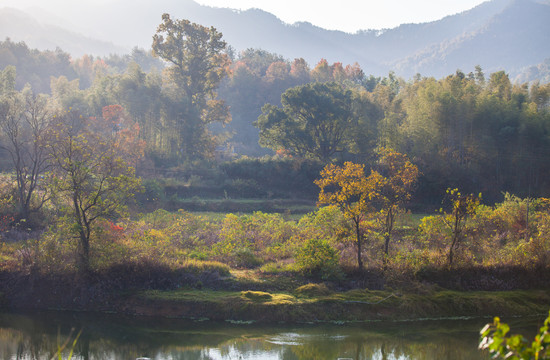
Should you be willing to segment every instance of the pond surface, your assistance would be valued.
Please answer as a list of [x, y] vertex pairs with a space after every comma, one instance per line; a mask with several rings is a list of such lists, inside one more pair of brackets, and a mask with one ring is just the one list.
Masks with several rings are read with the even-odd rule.
[[[486, 355], [477, 350], [479, 331], [490, 319], [400, 322], [372, 322], [348, 325], [321, 324], [309, 325], [264, 325], [220, 323], [206, 321], [198, 322], [174, 319], [141, 318], [81, 313], [50, 312], [29, 314], [0, 314], [0, 359], [51, 359], [59, 343], [63, 344], [73, 331], [72, 340], [80, 330], [83, 330], [74, 348], [73, 359], [133, 360], [141, 357], [162, 360], [195, 360], [263, 359], [267, 360], [288, 359], [355, 359], [438, 359], [459, 360], [488, 359]], [[512, 327], [512, 332], [525, 330], [533, 335], [542, 322], [540, 318], [506, 319]]]

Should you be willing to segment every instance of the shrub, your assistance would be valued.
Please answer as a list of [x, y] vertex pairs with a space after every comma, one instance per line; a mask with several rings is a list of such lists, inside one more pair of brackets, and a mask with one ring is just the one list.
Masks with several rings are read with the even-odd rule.
[[342, 277], [341, 269], [339, 267], [339, 255], [336, 249], [331, 246], [327, 240], [316, 238], [310, 238], [296, 253], [295, 258], [298, 270], [304, 274], [310, 276], [320, 277], [323, 279], [334, 279]]
[[16, 214], [16, 205], [15, 201], [16, 189], [13, 183], [8, 176], [0, 175], [0, 239], [2, 233], [8, 230], [15, 220]]
[[299, 221], [299, 227], [304, 230], [308, 234], [314, 233], [319, 237], [332, 240], [335, 242], [339, 242], [343, 240], [354, 236], [353, 229], [350, 225], [349, 221], [347, 221], [338, 207], [334, 205], [324, 206], [311, 213], [304, 215]]
[[234, 255], [236, 266], [240, 267], [249, 268], [254, 268], [259, 266], [262, 264], [262, 260], [255, 255], [251, 250], [245, 248], [243, 249], [239, 249], [235, 251]]
[[289, 221], [285, 221], [280, 214], [267, 214], [260, 212], [256, 212], [251, 215], [243, 215], [227, 214], [221, 223], [221, 227], [218, 233], [219, 241], [211, 247], [214, 255], [224, 259], [231, 258], [235, 261], [239, 261], [234, 257], [246, 249], [263, 257], [278, 258], [283, 258], [290, 255], [286, 251], [286, 245], [292, 237], [295, 224]]
[[53, 231], [49, 231], [42, 237], [38, 243], [38, 248], [35, 255], [35, 264], [40, 272], [50, 274], [69, 272], [73, 271], [76, 258], [75, 248], [76, 248], [75, 240], [69, 236], [65, 236], [63, 229], [58, 228]]
[[196, 274], [217, 272], [221, 276], [230, 276], [230, 268], [225, 264], [215, 261], [207, 261], [191, 260], [187, 260], [181, 264], [181, 268], [186, 272]]
[[189, 258], [192, 259], [197, 260], [201, 260], [203, 261], [208, 259], [208, 255], [203, 252], [195, 250], [192, 250], [188, 255]]
[[265, 264], [260, 267], [259, 271], [263, 273], [277, 274], [284, 273], [292, 273], [296, 271], [296, 267], [294, 262], [290, 263], [276, 262], [270, 262]]
[[162, 202], [166, 200], [164, 189], [162, 185], [158, 180], [153, 179], [143, 180], [144, 192], [138, 195], [138, 199], [141, 203], [150, 202]]

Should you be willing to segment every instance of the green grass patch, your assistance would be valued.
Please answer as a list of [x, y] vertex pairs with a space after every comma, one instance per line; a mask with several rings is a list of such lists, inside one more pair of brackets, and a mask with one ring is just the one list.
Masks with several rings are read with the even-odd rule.
[[293, 273], [297, 273], [298, 271], [296, 268], [296, 264], [292, 262], [293, 263], [285, 263], [278, 261], [280, 262], [270, 262], [263, 265], [258, 269], [262, 273], [270, 274]]
[[171, 291], [150, 290], [139, 293], [139, 297], [148, 300], [152, 300], [176, 302], [189, 302], [209, 304], [215, 303], [220, 304], [238, 304], [242, 302], [250, 302], [260, 304], [274, 305], [298, 303], [298, 299], [291, 295], [283, 293], [271, 293], [259, 291], [243, 291], [239, 292], [233, 291], [194, 290], [193, 290], [182, 289]]
[[[550, 302], [550, 291], [471, 292], [440, 291], [429, 294], [408, 293], [402, 294], [392, 291], [350, 290], [352, 291], [326, 293], [321, 287], [308, 284], [301, 288], [300, 293], [309, 295], [304, 296], [295, 292], [296, 296], [283, 292], [251, 291], [178, 290], [174, 291], [145, 291], [136, 295], [151, 309], [164, 309], [169, 308], [180, 309], [177, 316], [198, 316], [217, 319], [223, 319], [227, 316], [234, 320], [250, 320], [259, 319], [271, 321], [313, 321], [317, 319], [323, 321], [343, 321], [392, 320], [406, 320], [430, 318], [477, 317], [538, 315], [547, 313]], [[161, 303], [166, 301], [171, 302], [168, 307]], [[267, 313], [263, 306], [270, 307]]]
[[325, 284], [314, 284], [310, 283], [296, 288], [295, 292], [298, 296], [309, 297], [329, 296], [332, 293]]
[[398, 303], [402, 295], [391, 291], [375, 291], [357, 289], [344, 292], [336, 292], [325, 296], [321, 295], [310, 299], [318, 301], [334, 303], [355, 304], [359, 304], [384, 307], [390, 305], [394, 305]]
[[250, 300], [254, 302], [262, 302], [271, 301], [273, 297], [270, 293], [259, 291], [244, 291], [240, 293], [242, 298]]
[[267, 292], [257, 291], [244, 291], [240, 293], [242, 299], [251, 301], [255, 303], [262, 303], [272, 305], [291, 304], [297, 302], [296, 298], [290, 295], [281, 293], [272, 294]]
[[177, 301], [186, 302], [197, 302], [212, 303], [225, 302], [233, 300], [239, 300], [241, 295], [239, 292], [225, 291], [197, 290], [183, 290], [164, 291], [156, 290], [150, 290], [142, 292], [138, 295], [141, 297], [150, 300], [158, 300], [179, 302]]
[[199, 274], [207, 272], [218, 272], [219, 275], [224, 276], [230, 276], [231, 274], [229, 266], [220, 262], [214, 261], [208, 261], [196, 260], [190, 259], [192, 260], [186, 260], [181, 264], [181, 268], [187, 272], [195, 274]]

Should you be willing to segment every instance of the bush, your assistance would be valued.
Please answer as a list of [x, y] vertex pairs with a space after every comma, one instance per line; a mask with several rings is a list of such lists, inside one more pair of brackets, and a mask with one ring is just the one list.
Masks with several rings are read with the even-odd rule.
[[235, 251], [234, 256], [236, 264], [239, 267], [250, 268], [254, 268], [259, 266], [262, 264], [262, 260], [255, 255], [251, 250], [246, 248], [240, 249]]
[[[292, 237], [295, 226], [293, 222], [285, 221], [281, 215], [277, 214], [267, 214], [260, 212], [256, 212], [251, 215], [243, 215], [227, 214], [221, 223], [221, 227], [218, 233], [219, 241], [212, 246], [212, 253], [219, 258], [227, 259], [229, 258], [238, 263], [241, 260], [252, 260], [251, 257], [238, 259], [242, 256], [249, 256], [244, 249], [248, 249], [249, 254], [260, 254], [259, 256], [265, 258], [280, 258], [291, 255], [287, 253], [286, 249], [289, 241]], [[249, 266], [256, 266], [256, 260]]]
[[298, 270], [304, 274], [310, 276], [319, 277], [326, 280], [339, 278], [343, 275], [339, 266], [339, 256], [338, 251], [331, 246], [327, 240], [316, 238], [310, 238], [296, 253], [295, 258]]
[[1, 234], [7, 231], [11, 226], [15, 220], [16, 214], [16, 205], [15, 201], [16, 189], [13, 183], [9, 177], [1, 174], [0, 179], [0, 239], [3, 238]]
[[314, 212], [307, 214], [300, 219], [298, 225], [307, 234], [315, 233], [319, 237], [327, 239], [330, 239], [335, 242], [342, 242], [351, 237], [352, 239], [354, 236], [354, 230], [351, 226], [349, 221], [345, 217], [338, 207], [334, 205], [320, 207]]
[[221, 276], [229, 276], [231, 275], [229, 266], [225, 264], [215, 261], [207, 261], [191, 260], [187, 260], [180, 265], [183, 270], [188, 273], [196, 274], [196, 275], [204, 273], [217, 273]]
[[294, 262], [290, 263], [280, 262], [270, 262], [263, 265], [261, 267], [259, 270], [262, 273], [276, 274], [287, 273], [291, 273], [295, 272], [296, 267]]
[[188, 255], [189, 258], [195, 260], [199, 260], [204, 261], [208, 259], [208, 255], [203, 252], [195, 250], [192, 250]]
[[143, 180], [144, 192], [138, 195], [138, 199], [141, 203], [150, 202], [162, 202], [166, 200], [163, 186], [158, 180], [152, 179], [154, 180], [149, 179], [144, 181]]

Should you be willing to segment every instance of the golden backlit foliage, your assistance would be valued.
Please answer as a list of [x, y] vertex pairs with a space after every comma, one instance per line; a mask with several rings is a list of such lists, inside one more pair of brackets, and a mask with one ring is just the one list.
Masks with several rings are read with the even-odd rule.
[[385, 240], [385, 254], [388, 255], [388, 250], [396, 215], [410, 198], [413, 189], [419, 175], [418, 168], [410, 162], [407, 156], [391, 149], [381, 148], [379, 152], [379, 171], [371, 170], [370, 175], [366, 176], [364, 165], [347, 162], [342, 166], [331, 164], [327, 165], [321, 172], [321, 179], [314, 181], [320, 188], [318, 205], [335, 205], [339, 207], [346, 218], [353, 222], [356, 232], [358, 266], [362, 268], [361, 248], [365, 232], [365, 224], [361, 224], [367, 220], [377, 220], [380, 225], [379, 230]]

